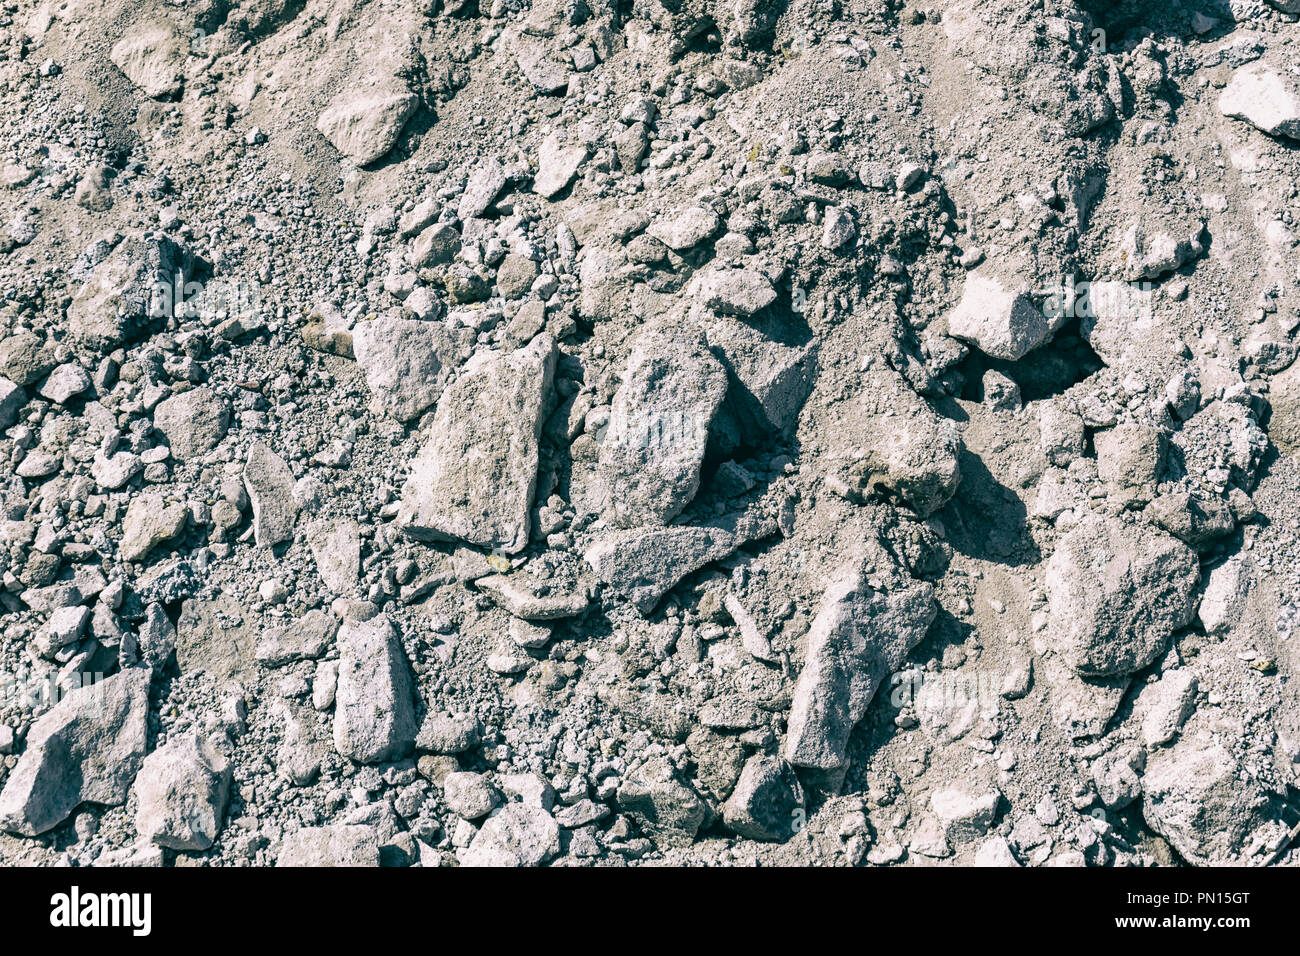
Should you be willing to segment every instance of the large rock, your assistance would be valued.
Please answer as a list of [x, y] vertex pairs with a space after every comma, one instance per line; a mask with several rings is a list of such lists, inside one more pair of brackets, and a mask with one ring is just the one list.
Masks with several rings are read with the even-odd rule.
[[13, 424], [26, 401], [26, 393], [22, 387], [8, 379], [0, 376], [0, 429], [7, 429]]
[[1300, 85], [1294, 75], [1273, 69], [1259, 61], [1237, 69], [1219, 96], [1218, 107], [1223, 115], [1242, 120], [1271, 136], [1300, 139]]
[[134, 27], [111, 48], [109, 55], [112, 62], [147, 96], [156, 98], [174, 95], [180, 91], [183, 67], [189, 51], [186, 43], [165, 20], [157, 20]]
[[365, 86], [344, 90], [336, 96], [318, 118], [317, 128], [336, 149], [358, 166], [366, 166], [383, 157], [397, 142], [405, 125], [418, 108], [419, 98], [396, 78], [384, 77]]
[[723, 810], [724, 823], [739, 835], [753, 840], [780, 841], [787, 839], [801, 828], [804, 803], [803, 792], [793, 768], [779, 758], [756, 753], [746, 762], [739, 779]]
[[460, 865], [471, 867], [530, 867], [539, 866], [560, 853], [560, 830], [558, 824], [547, 810], [521, 803], [510, 803], [488, 819], [460, 857]]
[[308, 528], [307, 537], [321, 579], [331, 591], [340, 596], [350, 595], [357, 588], [360, 571], [360, 528], [356, 521], [349, 518], [315, 520]]
[[570, 184], [588, 155], [588, 147], [584, 144], [566, 144], [558, 134], [552, 134], [541, 145], [538, 162], [538, 170], [534, 179], [533, 188], [536, 193], [547, 199], [552, 199]]
[[140, 561], [159, 545], [172, 540], [181, 534], [186, 525], [187, 511], [183, 503], [177, 502], [167, 503], [161, 493], [149, 491], [132, 498], [122, 525], [122, 536], [119, 546], [119, 556], [123, 561], [132, 562]]
[[180, 392], [159, 403], [154, 412], [154, 425], [167, 439], [172, 457], [182, 461], [201, 456], [216, 447], [226, 435], [230, 422], [230, 404], [206, 386]]
[[948, 317], [949, 335], [969, 342], [991, 357], [1006, 360], [1018, 360], [1045, 342], [1053, 332], [1050, 321], [1031, 299], [1025, 289], [1010, 286], [1002, 279], [990, 273], [972, 272], [966, 276], [961, 301]]
[[1257, 841], [1269, 846], [1288, 829], [1280, 820], [1282, 805], [1247, 771], [1228, 747], [1213, 734], [1203, 730], [1168, 747], [1156, 750], [1149, 758], [1142, 781], [1144, 795], [1141, 809], [1147, 825], [1164, 837], [1184, 860], [1197, 865], [1243, 865]]
[[227, 759], [209, 743], [193, 732], [170, 740], [146, 758], [135, 781], [135, 791], [137, 799], [136, 828], [141, 838], [163, 847], [179, 850], [204, 850], [212, 845], [221, 828], [228, 798], [232, 774]]
[[182, 297], [184, 283], [191, 277], [192, 261], [188, 251], [165, 236], [150, 235], [142, 238], [125, 238], [91, 273], [68, 307], [67, 314], [69, 331], [76, 340], [93, 349], [108, 351], [144, 333], [153, 323], [171, 317]]
[[271, 547], [293, 539], [299, 508], [293, 493], [295, 482], [293, 474], [288, 465], [265, 442], [257, 441], [249, 447], [242, 477], [252, 506], [255, 544], [264, 547]]
[[661, 758], [655, 758], [627, 775], [617, 792], [617, 803], [620, 810], [630, 816], [662, 846], [688, 846], [709, 816], [708, 806], [693, 788], [678, 780], [671, 764]]
[[334, 748], [344, 756], [362, 763], [377, 763], [400, 759], [411, 752], [417, 731], [411, 673], [397, 631], [386, 616], [381, 615], [367, 621], [346, 623], [337, 633], [340, 657], [333, 729]]
[[1196, 555], [1175, 537], [1140, 524], [1128, 525], [1116, 518], [1090, 515], [1073, 527], [1060, 541], [1046, 568], [1045, 581], [1049, 604], [1049, 641], [1066, 662], [1083, 676], [1126, 675], [1149, 665], [1167, 648], [1172, 633], [1190, 623], [1195, 612], [1199, 567]]
[[379, 841], [375, 829], [370, 825], [353, 824], [302, 828], [285, 836], [280, 853], [276, 861], [276, 867], [379, 867]]
[[515, 353], [477, 353], [439, 401], [430, 436], [417, 457], [404, 490], [399, 521], [408, 535], [422, 540], [459, 540], [485, 548], [498, 548], [513, 555], [528, 545], [532, 499], [536, 484], [539, 442], [555, 367], [555, 347], [550, 335], [543, 334]]
[[772, 434], [787, 436], [793, 433], [800, 413], [813, 385], [817, 369], [817, 349], [815, 343], [796, 345], [777, 340], [760, 328], [738, 318], [720, 316], [708, 322], [706, 335], [710, 349], [728, 371], [730, 382], [725, 411], [733, 417], [746, 442], [760, 442]]
[[901, 666], [909, 651], [923, 639], [936, 615], [933, 585], [918, 581], [888, 592], [872, 588], [861, 569], [852, 565], [841, 569], [830, 581], [808, 633], [805, 662], [795, 687], [788, 725], [785, 758], [794, 765], [832, 772], [844, 767], [849, 738], [884, 679]]
[[26, 749], [10, 773], [0, 794], [0, 829], [26, 836], [40, 835], [63, 822], [80, 805], [87, 802], [115, 806], [124, 803], [146, 752], [150, 675], [146, 668], [130, 668], [95, 684], [73, 690], [33, 725], [27, 736]]
[[439, 323], [406, 319], [392, 314], [358, 323], [353, 330], [354, 355], [365, 376], [372, 395], [372, 409], [404, 422], [416, 418], [438, 400], [450, 376], [451, 371], [459, 362], [459, 351]]
[[689, 504], [698, 489], [710, 426], [727, 392], [727, 373], [705, 347], [701, 337], [678, 339], [665, 330], [653, 330], [638, 339], [612, 403], [608, 425], [600, 441], [599, 474], [606, 496], [605, 519], [618, 528], [667, 523]]

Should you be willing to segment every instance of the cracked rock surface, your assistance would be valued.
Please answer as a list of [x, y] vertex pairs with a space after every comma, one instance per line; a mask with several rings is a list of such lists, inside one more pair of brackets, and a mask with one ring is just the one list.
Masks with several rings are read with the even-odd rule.
[[907, 865], [1099, 866], [1300, 864], [1289, 838], [1300, 804], [1300, 342], [1300, 7], [1287, 2], [1016, 0], [713, 0], [170, 2], [9, 0], [0, 15], [0, 864], [50, 865], [392, 866]]

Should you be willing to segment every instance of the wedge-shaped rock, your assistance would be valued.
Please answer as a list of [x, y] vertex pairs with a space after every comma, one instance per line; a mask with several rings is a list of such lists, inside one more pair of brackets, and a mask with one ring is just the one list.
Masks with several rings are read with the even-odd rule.
[[777, 757], [755, 754], [746, 762], [739, 779], [723, 810], [725, 824], [738, 834], [749, 839], [769, 841], [784, 841], [798, 830], [804, 803], [803, 791], [793, 768]]
[[154, 426], [166, 436], [172, 457], [182, 461], [202, 456], [215, 447], [226, 436], [230, 420], [230, 406], [227, 400], [205, 386], [180, 392], [159, 403], [154, 412]]
[[566, 144], [558, 134], [553, 134], [544, 141], [540, 149], [537, 174], [534, 179], [533, 188], [536, 193], [550, 200], [567, 187], [576, 175], [583, 162], [588, 158], [588, 147], [583, 144]]
[[460, 858], [460, 865], [470, 867], [536, 867], [560, 853], [560, 828], [554, 818], [544, 809], [519, 803], [510, 803], [488, 819]]
[[577, 616], [585, 611], [590, 602], [586, 585], [570, 586], [558, 585], [551, 581], [533, 578], [522, 572], [511, 574], [497, 574], [477, 579], [475, 586], [489, 595], [502, 607], [512, 615], [523, 620], [554, 620]]
[[363, 371], [372, 396], [372, 409], [404, 422], [417, 417], [436, 402], [443, 391], [453, 368], [459, 363], [457, 348], [439, 323], [406, 319], [399, 316], [388, 315], [358, 323], [353, 331], [353, 345], [356, 361]]
[[663, 330], [652, 330], [638, 339], [613, 400], [608, 425], [602, 437], [598, 461], [600, 478], [606, 491], [605, 519], [618, 528], [666, 524], [690, 503], [697, 491], [711, 423], [727, 392], [727, 372], [706, 348], [701, 337], [682, 339]]
[[144, 333], [152, 323], [172, 316], [192, 269], [192, 259], [187, 250], [164, 236], [123, 239], [110, 255], [95, 267], [68, 307], [67, 313], [69, 330], [73, 337], [90, 348], [107, 351]]
[[708, 308], [719, 313], [741, 316], [751, 316], [770, 306], [777, 298], [776, 290], [769, 279], [761, 273], [750, 269], [726, 269], [705, 271], [693, 283], [694, 291]]
[[919, 581], [897, 590], [886, 592], [873, 589], [860, 569], [849, 565], [834, 575], [808, 633], [805, 662], [794, 691], [784, 755], [791, 764], [830, 772], [843, 767], [850, 733], [862, 718], [882, 681], [902, 664], [908, 652], [922, 640], [936, 615], [933, 586]]
[[283, 542], [292, 540], [299, 507], [293, 495], [295, 481], [289, 466], [266, 444], [259, 441], [250, 446], [243, 473], [244, 482], [252, 508], [254, 535], [257, 546], [272, 547]]
[[146, 668], [130, 668], [102, 681], [72, 691], [35, 723], [27, 735], [26, 748], [0, 792], [0, 828], [26, 837], [41, 834], [62, 823], [80, 805], [87, 802], [115, 806], [124, 803], [146, 752], [148, 703], [150, 678]]
[[1260, 61], [1238, 68], [1220, 94], [1217, 106], [1223, 115], [1245, 121], [1270, 136], [1300, 139], [1300, 84], [1293, 75], [1274, 70]]
[[971, 272], [966, 277], [961, 300], [948, 317], [949, 335], [969, 342], [989, 356], [1006, 360], [1018, 360], [1047, 341], [1053, 330], [1049, 320], [1027, 294], [1027, 290], [1014, 287], [990, 273]]
[[483, 548], [498, 548], [513, 555], [529, 543], [530, 508], [535, 489], [540, 435], [550, 395], [555, 363], [554, 341], [545, 333], [524, 348], [508, 354], [491, 352], [475, 355], [440, 399], [429, 439], [417, 457], [405, 487], [399, 519], [408, 536], [424, 540], [460, 540]]
[[720, 317], [710, 322], [706, 334], [710, 349], [728, 371], [731, 383], [726, 402], [726, 410], [749, 440], [757, 440], [772, 433], [788, 436], [793, 432], [804, 404], [812, 388], [817, 369], [815, 345], [791, 345], [775, 340], [754, 326], [735, 318]]
[[360, 529], [356, 521], [349, 518], [315, 520], [308, 528], [307, 537], [322, 581], [336, 594], [343, 596], [351, 594], [357, 588], [360, 571]]
[[1046, 568], [1045, 582], [1049, 603], [1049, 641], [1069, 666], [1084, 676], [1126, 675], [1147, 666], [1166, 650], [1172, 633], [1190, 623], [1195, 612], [1199, 567], [1195, 553], [1174, 537], [1145, 525], [1127, 524], [1116, 518], [1091, 515], [1079, 522], [1060, 541]]
[[344, 90], [336, 96], [318, 118], [317, 129], [341, 153], [358, 166], [370, 165], [389, 152], [397, 142], [405, 125], [418, 108], [419, 98], [397, 78], [386, 77], [364, 86]]
[[340, 655], [333, 732], [334, 748], [344, 756], [362, 763], [376, 763], [400, 759], [411, 752], [417, 732], [411, 673], [397, 631], [386, 616], [381, 615], [366, 621], [345, 624], [338, 632]]
[[146, 757], [134, 784], [137, 798], [136, 828], [141, 838], [160, 846], [178, 850], [204, 850], [212, 845], [222, 826], [232, 775], [228, 760], [209, 743], [191, 732], [172, 739]]

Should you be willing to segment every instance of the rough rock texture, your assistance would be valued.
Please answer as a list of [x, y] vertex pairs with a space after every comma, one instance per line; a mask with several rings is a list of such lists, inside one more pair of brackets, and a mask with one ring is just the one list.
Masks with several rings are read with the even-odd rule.
[[228, 760], [208, 742], [191, 733], [170, 741], [147, 756], [141, 766], [134, 787], [137, 805], [135, 823], [141, 838], [163, 847], [179, 850], [204, 850], [211, 846], [223, 823], [231, 782], [231, 771]]
[[415, 706], [409, 666], [392, 623], [386, 617], [380, 616], [367, 621], [346, 623], [337, 634], [340, 656], [333, 724], [333, 742], [339, 753], [361, 763], [375, 763], [399, 759], [410, 752], [416, 735]]

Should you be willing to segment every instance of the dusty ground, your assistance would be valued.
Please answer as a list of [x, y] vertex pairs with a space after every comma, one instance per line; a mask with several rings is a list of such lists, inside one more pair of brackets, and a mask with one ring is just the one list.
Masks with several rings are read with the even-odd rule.
[[0, 8], [0, 789], [0, 862], [42, 865], [499, 864], [1147, 865], [1295, 863], [1300, 706], [1290, 682], [1300, 661], [1300, 190], [1300, 4], [1293, 0], [790, 2], [263, 0], [187, 4], [18, 0]]

